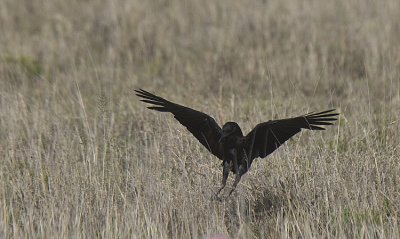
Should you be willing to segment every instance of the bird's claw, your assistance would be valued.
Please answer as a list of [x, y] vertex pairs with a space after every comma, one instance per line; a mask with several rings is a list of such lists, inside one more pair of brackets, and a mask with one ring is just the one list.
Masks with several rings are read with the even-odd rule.
[[221, 202], [222, 202], [223, 198], [219, 196], [219, 193], [214, 194], [211, 198], [211, 200], [215, 200]]

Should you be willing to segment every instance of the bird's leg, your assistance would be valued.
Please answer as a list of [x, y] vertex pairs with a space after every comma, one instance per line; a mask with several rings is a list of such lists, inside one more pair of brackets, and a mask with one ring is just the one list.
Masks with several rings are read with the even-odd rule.
[[218, 191], [216, 195], [218, 195], [226, 185], [226, 184], [228, 177], [231, 165], [228, 161], [224, 161], [223, 164], [223, 171], [222, 186]]
[[235, 180], [233, 184], [232, 188], [229, 194], [229, 196], [234, 192], [237, 186], [240, 181], [241, 177], [240, 174], [236, 174]]
[[229, 194], [229, 196], [233, 193], [237, 186], [241, 178], [241, 174], [242, 175], [240, 171], [239, 172], [239, 167], [237, 159], [237, 155], [235, 153], [233, 161], [235, 172], [235, 180], [233, 184], [232, 188]]

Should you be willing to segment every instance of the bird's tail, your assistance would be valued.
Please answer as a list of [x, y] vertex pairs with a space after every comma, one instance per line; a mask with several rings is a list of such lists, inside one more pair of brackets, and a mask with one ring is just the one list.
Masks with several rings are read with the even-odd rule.
[[305, 119], [307, 123], [307, 127], [305, 127], [305, 128], [313, 130], [324, 130], [326, 129], [320, 126], [331, 125], [332, 125], [334, 120], [335, 121], [338, 119], [335, 117], [339, 115], [339, 113], [332, 113], [337, 109], [331, 109], [329, 110], [324, 111], [317, 113], [309, 113], [303, 116]]

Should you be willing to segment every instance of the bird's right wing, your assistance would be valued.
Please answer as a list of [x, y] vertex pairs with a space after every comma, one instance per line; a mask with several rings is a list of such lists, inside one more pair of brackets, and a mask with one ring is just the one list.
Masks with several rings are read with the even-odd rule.
[[333, 125], [332, 121], [336, 121], [338, 113], [333, 113], [334, 109], [316, 113], [311, 113], [297, 117], [270, 121], [258, 124], [250, 133], [246, 135], [244, 144], [246, 152], [250, 161], [258, 157], [264, 158], [283, 144], [283, 143], [303, 129], [316, 130], [325, 130], [322, 126]]
[[141, 101], [147, 103], [151, 104], [153, 105], [146, 108], [162, 112], [169, 112], [173, 114], [175, 118], [191, 132], [203, 146], [204, 146], [213, 154], [222, 160], [222, 150], [218, 142], [221, 136], [222, 132], [221, 127], [217, 124], [213, 118], [206, 114], [181, 105], [172, 102], [141, 89], [135, 91], [137, 96], [142, 97]]

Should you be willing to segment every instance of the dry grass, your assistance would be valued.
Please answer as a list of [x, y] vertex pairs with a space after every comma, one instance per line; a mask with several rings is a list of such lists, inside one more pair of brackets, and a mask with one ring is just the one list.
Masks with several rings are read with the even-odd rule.
[[[61, 1], [1, 0], [0, 8], [0, 237], [31, 238], [202, 238], [216, 233], [241, 238], [400, 238], [399, 216], [400, 194], [400, 78], [400, 2], [396, 0], [379, 1], [357, 0], [320, 1], [271, 0], [217, 1], [161, 0], [151, 1], [113, 0]], [[209, 113], [220, 123], [230, 120], [238, 121], [246, 133], [259, 122], [334, 107], [338, 107], [342, 115], [337, 125], [324, 132], [303, 132], [265, 160], [258, 160], [242, 180], [236, 195], [222, 202], [211, 199], [220, 184], [221, 174], [220, 162], [209, 154], [186, 130], [168, 115], [147, 111], [132, 93], [138, 86], [181, 103]]]

